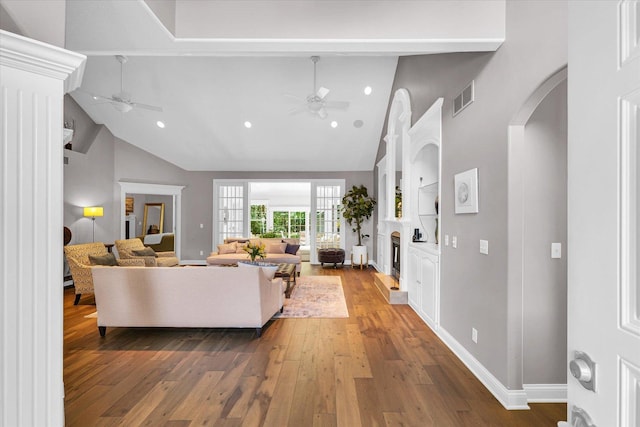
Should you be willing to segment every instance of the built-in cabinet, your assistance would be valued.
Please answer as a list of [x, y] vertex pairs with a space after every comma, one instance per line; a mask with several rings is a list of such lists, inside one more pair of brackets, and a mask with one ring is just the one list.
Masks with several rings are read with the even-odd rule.
[[[406, 292], [409, 304], [431, 328], [437, 329], [439, 324], [440, 262], [439, 230], [442, 226], [439, 214], [441, 161], [441, 114], [443, 99], [439, 98], [415, 124], [411, 126], [411, 108], [408, 92], [400, 88], [394, 96], [390, 110], [386, 143], [386, 155], [378, 162], [378, 194], [379, 206], [376, 262], [379, 270], [386, 274], [391, 274], [396, 249], [391, 241], [391, 234], [400, 234], [400, 270], [399, 279], [400, 291]], [[396, 196], [398, 189], [401, 194], [401, 212], [396, 215]]]
[[428, 325], [434, 330], [438, 328], [439, 322], [439, 309], [440, 291], [439, 286], [440, 258], [439, 249], [436, 245], [419, 243], [411, 243], [408, 250], [409, 264], [409, 270], [407, 273], [407, 282], [408, 298], [409, 304]]

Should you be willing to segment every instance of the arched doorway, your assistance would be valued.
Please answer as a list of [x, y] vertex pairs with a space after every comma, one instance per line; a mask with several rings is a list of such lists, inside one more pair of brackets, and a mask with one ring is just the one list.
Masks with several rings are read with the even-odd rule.
[[[567, 71], [566, 66], [551, 76], [533, 92], [511, 121], [508, 130], [508, 246], [509, 340], [515, 356], [508, 372], [514, 383], [523, 384], [529, 402], [544, 401], [566, 401], [566, 258], [551, 259], [551, 243], [566, 243], [566, 87]], [[542, 159], [549, 156], [549, 150], [563, 138], [564, 147], [564, 165], [541, 165]], [[562, 284], [554, 288], [548, 283], [541, 283], [550, 279], [540, 272], [554, 270], [559, 263], [564, 263]], [[558, 226], [549, 222], [549, 211], [563, 204], [565, 209], [557, 217], [563, 217], [563, 225]], [[549, 115], [564, 101], [564, 115], [559, 124], [551, 125]], [[557, 173], [564, 174], [564, 181], [556, 180], [554, 188], [548, 183], [557, 177]], [[564, 166], [564, 172], [555, 170], [560, 166]], [[548, 194], [540, 196], [545, 188]], [[542, 206], [532, 206], [535, 202]], [[548, 201], [541, 202], [545, 196]]]

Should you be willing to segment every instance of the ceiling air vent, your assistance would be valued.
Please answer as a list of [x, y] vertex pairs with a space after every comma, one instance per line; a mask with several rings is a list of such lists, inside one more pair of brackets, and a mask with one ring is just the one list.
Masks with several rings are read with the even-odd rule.
[[462, 91], [459, 95], [455, 97], [454, 102], [453, 116], [455, 116], [459, 113], [470, 104], [474, 101], [474, 81], [471, 81]]

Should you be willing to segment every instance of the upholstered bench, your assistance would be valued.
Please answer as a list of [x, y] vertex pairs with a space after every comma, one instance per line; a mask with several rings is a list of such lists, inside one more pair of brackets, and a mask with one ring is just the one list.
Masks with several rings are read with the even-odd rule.
[[345, 254], [345, 250], [340, 248], [322, 248], [318, 250], [318, 260], [323, 267], [325, 263], [333, 263], [335, 268], [337, 268], [337, 263], [341, 263], [344, 267]]

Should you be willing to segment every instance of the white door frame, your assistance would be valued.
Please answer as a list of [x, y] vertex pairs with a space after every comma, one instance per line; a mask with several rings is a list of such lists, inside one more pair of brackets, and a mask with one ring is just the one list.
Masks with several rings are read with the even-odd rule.
[[175, 245], [174, 249], [177, 257], [180, 259], [181, 249], [181, 196], [184, 186], [173, 185], [155, 184], [132, 182], [119, 182], [120, 188], [120, 198], [121, 202], [120, 215], [120, 238], [125, 240], [126, 204], [126, 194], [140, 194], [165, 195], [173, 197], [173, 203], [174, 233]]

